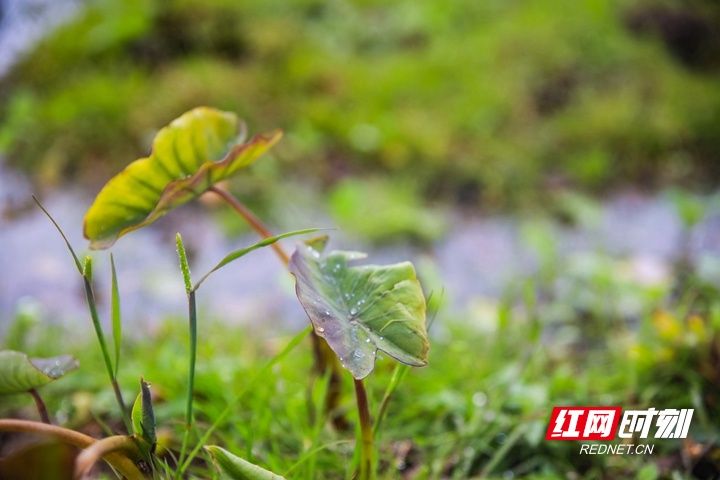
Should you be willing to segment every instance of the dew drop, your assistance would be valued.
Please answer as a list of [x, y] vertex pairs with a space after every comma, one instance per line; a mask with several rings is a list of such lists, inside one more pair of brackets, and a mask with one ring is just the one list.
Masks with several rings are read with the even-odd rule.
[[481, 408], [485, 406], [487, 402], [487, 395], [483, 392], [479, 391], [475, 393], [474, 393], [472, 397], [472, 402], [476, 407]]
[[354, 316], [358, 313], [358, 310], [354, 307], [350, 309], [350, 313], [353, 317]]
[[318, 329], [317, 329], [319, 333], [323, 333], [325, 331], [324, 327], [318, 327]]

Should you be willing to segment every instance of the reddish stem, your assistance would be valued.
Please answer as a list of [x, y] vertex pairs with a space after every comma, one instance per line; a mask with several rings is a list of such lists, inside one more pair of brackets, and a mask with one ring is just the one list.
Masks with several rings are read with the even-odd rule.
[[[274, 236], [258, 217], [243, 204], [227, 191], [216, 186], [213, 186], [208, 189], [219, 196], [244, 218], [247, 223], [263, 238], [268, 238]], [[286, 266], [291, 258], [278, 242], [274, 242], [271, 247]]]
[[[311, 335], [314, 360], [314, 372], [321, 375], [330, 367], [332, 370], [326, 401], [326, 410], [332, 413], [332, 422], [338, 430], [347, 430], [349, 425], [342, 415], [334, 411], [338, 406], [342, 383], [340, 375], [340, 369], [334, 354], [325, 341], [313, 332]], [[212, 186], [207, 190], [219, 196], [241, 216], [251, 227], [257, 233], [263, 238], [268, 238], [273, 236], [271, 232], [255, 214], [229, 192], [217, 186]], [[279, 242], [275, 242], [271, 246], [284, 265], [288, 265], [291, 257], [282, 247]]]
[[34, 389], [30, 389], [28, 393], [32, 396], [34, 400], [42, 421], [47, 424], [51, 424], [52, 423], [49, 416], [47, 408], [43, 400], [37, 390], [33, 388]]

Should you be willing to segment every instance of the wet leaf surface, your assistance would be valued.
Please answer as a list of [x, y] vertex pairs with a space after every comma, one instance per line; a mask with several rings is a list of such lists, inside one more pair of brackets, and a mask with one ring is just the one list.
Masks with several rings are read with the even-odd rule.
[[426, 312], [425, 299], [412, 264], [408, 262], [382, 266], [374, 265], [351, 266], [350, 262], [365, 258], [364, 253], [336, 251], [323, 255], [326, 237], [307, 242], [298, 248], [291, 258], [290, 271], [296, 276], [296, 292], [314, 327], [316, 333], [325, 339], [347, 369], [359, 380], [373, 371], [377, 350], [383, 351], [392, 357], [408, 365], [421, 366], [426, 365], [429, 346], [426, 329]]
[[65, 355], [48, 358], [30, 358], [24, 353], [10, 350], [0, 351], [0, 394], [9, 394], [25, 392], [42, 386], [56, 379], [77, 368], [79, 364], [75, 358], [69, 355]]

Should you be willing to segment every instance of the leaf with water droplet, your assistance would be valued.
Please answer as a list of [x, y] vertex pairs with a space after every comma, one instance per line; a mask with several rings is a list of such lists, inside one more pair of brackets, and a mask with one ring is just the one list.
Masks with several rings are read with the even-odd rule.
[[251, 463], [237, 456], [218, 446], [206, 446], [205, 449], [210, 453], [217, 468], [223, 475], [232, 480], [285, 480], [285, 478], [261, 467]]
[[70, 355], [65, 355], [48, 358], [29, 358], [25, 353], [9, 350], [0, 351], [0, 394], [9, 394], [25, 392], [42, 386], [61, 377], [79, 366], [78, 361]]
[[84, 233], [92, 248], [108, 248], [122, 235], [151, 223], [169, 211], [197, 197], [219, 182], [233, 176], [256, 160], [280, 139], [281, 131], [275, 131], [266, 135], [258, 135], [246, 142], [242, 123], [235, 114], [206, 107], [200, 107], [187, 112], [164, 128], [155, 137], [151, 154], [133, 162], [104, 186], [85, 215], [84, 224]]
[[424, 296], [412, 264], [407, 262], [381, 266], [375, 265], [349, 265], [350, 262], [366, 257], [362, 253], [335, 251], [322, 255], [327, 240], [316, 239], [300, 246], [292, 256], [289, 267], [296, 279], [296, 292], [318, 335], [323, 337], [356, 379], [362, 379], [373, 370], [377, 350], [383, 351], [398, 360], [409, 365], [422, 366], [426, 364], [429, 347], [425, 323], [426, 309]]

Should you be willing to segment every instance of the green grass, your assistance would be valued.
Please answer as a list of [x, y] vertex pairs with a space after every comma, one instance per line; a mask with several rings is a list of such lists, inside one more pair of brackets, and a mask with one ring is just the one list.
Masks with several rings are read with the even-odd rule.
[[[558, 328], [519, 303], [496, 305], [484, 317], [452, 318], [441, 312], [432, 328], [432, 348], [429, 366], [410, 370], [394, 394], [378, 438], [381, 478], [393, 479], [412, 471], [412, 478], [470, 478], [485, 473], [501, 479], [511, 474], [531, 478], [565, 478], [570, 471], [584, 478], [629, 478], [642, 469], [646, 476], [655, 464], [664, 476], [676, 470], [682, 479], [688, 474], [677, 458], [682, 447], [680, 441], [658, 441], [654, 457], [579, 456], [577, 442], [545, 442], [544, 431], [553, 404], [616, 404], [625, 407], [696, 408], [691, 434], [695, 441], [708, 445], [719, 437], [715, 419], [719, 411], [716, 360], [720, 327], [720, 298], [714, 290], [691, 289], [688, 298], [661, 310], [647, 309], [638, 325], [622, 329], [600, 317], [593, 320], [599, 328], [575, 336], [565, 343], [557, 341]], [[210, 441], [269, 469], [295, 479], [343, 479], [353, 474], [354, 432], [336, 432], [325, 421], [309, 421], [308, 381], [311, 364], [309, 342], [303, 342], [250, 388], [212, 436]], [[260, 367], [283, 348], [293, 334], [233, 327], [200, 314], [195, 395], [196, 427], [190, 439], [191, 447], [239, 392], [245, 390]], [[168, 319], [150, 334], [126, 341], [122, 352], [123, 364], [118, 378], [127, 398], [133, 398], [140, 375], [152, 383], [160, 444], [178, 451], [184, 428], [187, 359], [185, 318]], [[71, 427], [88, 428], [97, 416], [109, 425], [120, 426], [111, 389], [107, 388], [99, 351], [88, 339], [71, 341], [74, 333], [36, 327], [26, 332], [21, 346], [33, 354], [75, 353], [81, 361], [80, 370], [43, 390], [52, 414]], [[383, 358], [367, 383], [372, 413], [376, 414], [395, 365]], [[34, 418], [29, 398], [17, 397], [2, 401], [0, 411]], [[351, 378], [347, 374], [341, 407], [355, 423]], [[195, 478], [212, 477], [203, 456], [188, 469]], [[317, 382], [313, 394], [316, 418], [321, 418], [324, 382]], [[588, 318], [571, 320], [580, 330]], [[58, 351], [57, 337], [69, 341]]]

